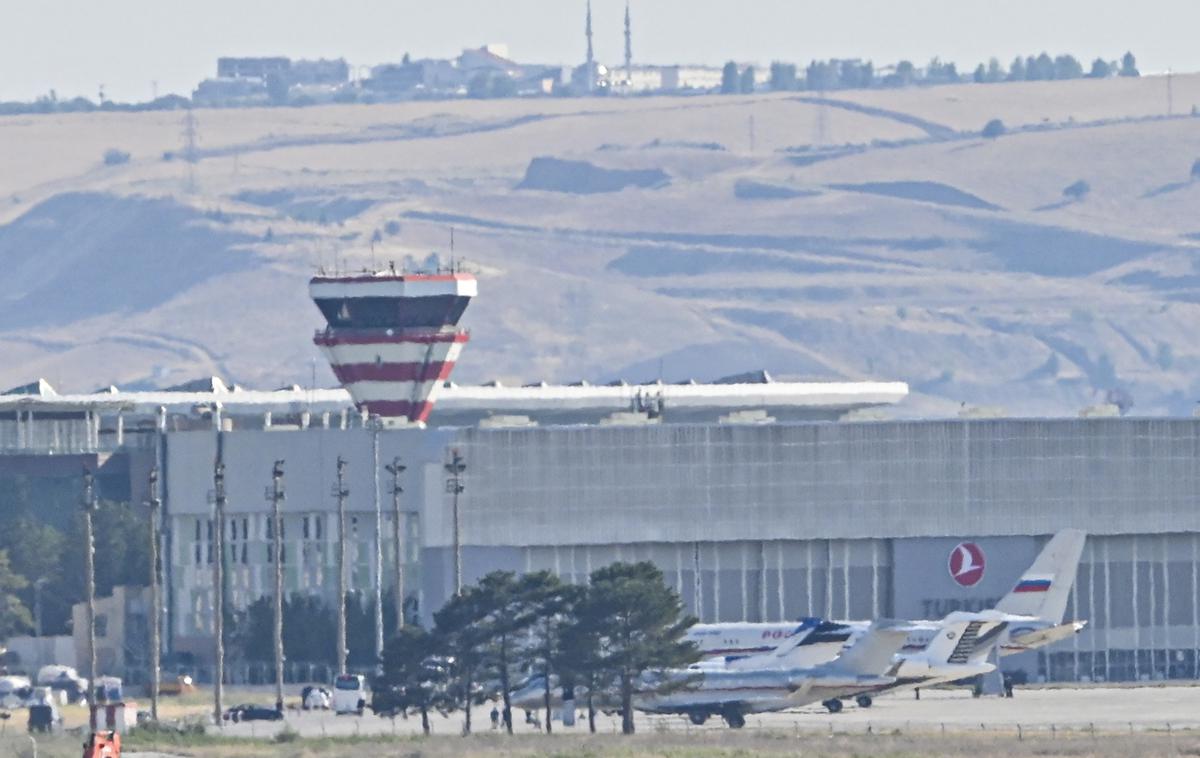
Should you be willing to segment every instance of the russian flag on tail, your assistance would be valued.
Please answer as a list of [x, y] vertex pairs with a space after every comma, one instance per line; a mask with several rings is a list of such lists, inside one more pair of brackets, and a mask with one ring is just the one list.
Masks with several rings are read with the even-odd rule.
[[1035, 593], [1046, 592], [1051, 588], [1053, 576], [1029, 576], [1021, 579], [1012, 592], [1019, 593]]

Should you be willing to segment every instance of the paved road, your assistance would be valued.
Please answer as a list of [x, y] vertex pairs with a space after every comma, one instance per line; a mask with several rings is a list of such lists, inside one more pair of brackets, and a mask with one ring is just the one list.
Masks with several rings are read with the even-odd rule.
[[[899, 729], [906, 731], [973, 731], [978, 729], [1016, 731], [1018, 724], [1024, 731], [1083, 730], [1094, 729], [1099, 732], [1141, 730], [1200, 729], [1200, 687], [1154, 687], [1017, 690], [1016, 698], [972, 698], [967, 691], [926, 691], [918, 702], [911, 693], [880, 697], [869, 710], [848, 705], [843, 712], [834, 716], [818, 705], [791, 712], [748, 716], [747, 727], [787, 730], [831, 730], [839, 732], [860, 732]], [[336, 716], [326, 712], [290, 712], [284, 723], [304, 736], [370, 734], [412, 734], [420, 731], [419, 718], [386, 719], [374, 716]], [[270, 736], [283, 727], [278, 722], [253, 722], [222, 726], [223, 733], [244, 736]], [[638, 714], [639, 729], [696, 729], [681, 717], [654, 717]], [[462, 714], [458, 713], [431, 718], [435, 734], [456, 734], [461, 730]], [[490, 704], [472, 711], [475, 731], [489, 731]], [[617, 731], [619, 720], [600, 715], [598, 728], [603, 731]], [[582, 718], [574, 728], [555, 723], [555, 729], [586, 731], [586, 720]], [[516, 712], [517, 731], [530, 732], [535, 728], [522, 723], [523, 712]], [[724, 729], [723, 721], [711, 718], [703, 729]]]

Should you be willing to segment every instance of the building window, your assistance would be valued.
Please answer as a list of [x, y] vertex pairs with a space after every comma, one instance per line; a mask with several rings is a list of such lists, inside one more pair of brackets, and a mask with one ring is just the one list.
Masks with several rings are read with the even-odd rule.
[[195, 565], [199, 566], [201, 563], [201, 544], [197, 541], [194, 546], [194, 559]]
[[238, 523], [236, 519], [232, 519], [230, 522], [231, 534], [231, 540], [238, 540]]
[[274, 539], [274, 520], [272, 517], [268, 517], [267, 521], [267, 525], [266, 534], [267, 539]]
[[315, 529], [316, 539], [318, 540], [322, 539], [322, 524], [323, 520], [321, 516], [319, 515], [314, 517], [315, 521]]
[[244, 542], [241, 549], [241, 561], [244, 565], [248, 563], [248, 559], [247, 544]]
[[98, 638], [103, 638], [107, 636], [107, 616], [104, 614], [97, 614], [94, 619], [95, 627], [95, 636]]
[[303, 530], [303, 538], [307, 540], [310, 538], [310, 519], [308, 516], [304, 516], [302, 522]]
[[213, 522], [211, 519], [206, 522], [207, 528], [207, 540], [211, 542], [213, 539]]
[[201, 540], [201, 520], [196, 518], [195, 525], [195, 541], [198, 542]]
[[242, 525], [243, 539], [249, 539], [249, 521], [247, 517], [242, 518]]

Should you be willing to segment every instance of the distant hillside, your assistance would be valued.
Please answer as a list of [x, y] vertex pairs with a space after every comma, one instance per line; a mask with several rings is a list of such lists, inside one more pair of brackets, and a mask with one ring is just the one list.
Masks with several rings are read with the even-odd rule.
[[[476, 101], [196, 112], [200, 145], [194, 165], [181, 161], [179, 113], [102, 113], [0, 118], [0, 256], [6, 275], [0, 303], [0, 388], [44, 377], [67, 390], [113, 385], [157, 386], [213, 372], [251, 386], [335, 381], [310, 341], [321, 320], [306, 296], [306, 280], [318, 265], [360, 266], [439, 253], [464, 258], [480, 271], [481, 293], [464, 319], [473, 334], [454, 377], [459, 380], [704, 379], [760, 367], [791, 377], [906, 379], [916, 392], [907, 414], [953, 412], [963, 403], [1001, 405], [1016, 414], [1068, 414], [1113, 394], [1133, 398], [1133, 413], [1190, 413], [1200, 394], [1199, 188], [1190, 171], [1200, 152], [1200, 120], [1164, 114], [1163, 81], [1147, 78], [839, 92], [827, 99], [794, 94], [723, 97]], [[1176, 111], [1200, 104], [1200, 76], [1175, 76]], [[126, 164], [105, 166], [101, 155], [112, 147], [132, 154]], [[1007, 133], [990, 140], [978, 133], [991, 118], [1003, 121]]]

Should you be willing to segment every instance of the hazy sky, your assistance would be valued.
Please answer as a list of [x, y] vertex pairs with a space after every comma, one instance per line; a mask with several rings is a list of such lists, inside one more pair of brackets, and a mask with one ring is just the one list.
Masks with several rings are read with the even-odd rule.
[[[356, 66], [395, 60], [403, 55], [451, 57], [463, 47], [495, 42], [508, 44], [515, 59], [530, 62], [579, 62], [584, 55], [582, 0], [0, 0], [0, 99], [30, 99], [53, 88], [62, 96], [84, 95], [94, 99], [101, 83], [111, 99], [148, 100], [155, 80], [160, 92], [189, 93], [199, 79], [215, 74], [215, 59], [222, 55], [285, 55], [293, 57], [344, 57]], [[1016, 54], [1069, 52], [1087, 61], [1099, 55], [1111, 60], [1132, 48], [1143, 71], [1200, 71], [1200, 46], [1195, 41], [1200, 22], [1200, 2], [1189, 0], [825, 0], [632, 0], [635, 60], [650, 63], [684, 62], [719, 64], [728, 59], [765, 63], [775, 59], [797, 61], [833, 57], [863, 57], [881, 65], [908, 58], [921, 64], [936, 55], [967, 69], [993, 55], [1007, 63]], [[596, 53], [601, 62], [621, 60], [623, 0], [593, 0]]]

